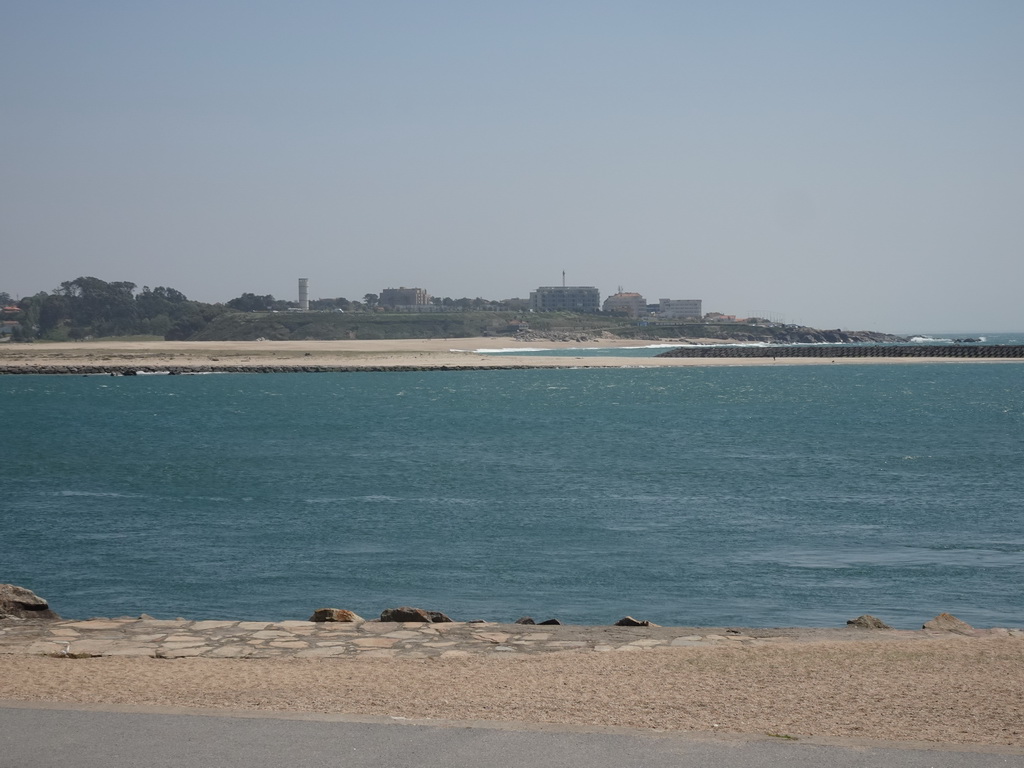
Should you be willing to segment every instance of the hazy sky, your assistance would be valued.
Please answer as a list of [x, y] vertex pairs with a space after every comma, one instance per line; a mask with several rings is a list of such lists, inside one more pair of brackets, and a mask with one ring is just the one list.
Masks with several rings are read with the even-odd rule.
[[295, 299], [297, 277], [310, 277], [310, 297], [356, 297], [388, 287], [415, 286], [439, 296], [525, 297], [540, 284], [595, 285], [606, 296], [621, 287], [649, 298], [702, 298], [705, 311], [764, 315], [821, 327], [911, 332], [1024, 330], [1024, 2], [1017, 0], [622, 1], [589, 0], [301, 2], [0, 0], [0, 289], [22, 296], [83, 275], [172, 287], [203, 301], [225, 301], [245, 291]]

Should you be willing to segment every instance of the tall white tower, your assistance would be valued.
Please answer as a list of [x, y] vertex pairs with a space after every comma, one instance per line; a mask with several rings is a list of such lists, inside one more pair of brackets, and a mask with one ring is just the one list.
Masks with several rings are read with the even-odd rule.
[[308, 291], [308, 278], [298, 278], [299, 310], [304, 312], [309, 310]]

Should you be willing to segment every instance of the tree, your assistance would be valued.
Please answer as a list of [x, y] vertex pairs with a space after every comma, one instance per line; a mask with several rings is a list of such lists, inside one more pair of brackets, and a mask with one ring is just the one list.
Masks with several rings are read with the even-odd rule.
[[35, 305], [35, 315], [41, 335], [46, 336], [52, 335], [60, 328], [71, 324], [70, 315], [69, 298], [61, 295], [49, 295], [44, 293], [32, 298]]
[[45, 303], [44, 310], [48, 320], [40, 326], [54, 328], [63, 325], [76, 329], [74, 336], [79, 337], [90, 335], [120, 335], [132, 333], [135, 329], [138, 313], [134, 295], [135, 284], [130, 282], [107, 282], [94, 277], [79, 277], [74, 280], [64, 282]]
[[270, 311], [274, 308], [275, 298], [271, 295], [265, 295], [261, 296], [250, 293], [244, 293], [239, 297], [228, 301], [225, 305], [239, 311], [248, 312], [263, 312]]
[[33, 339], [39, 334], [41, 328], [40, 317], [42, 305], [49, 295], [44, 292], [41, 292], [33, 296], [21, 299], [18, 303], [22, 313], [20, 320], [24, 337], [26, 340]]
[[[179, 304], [188, 301], [187, 297], [181, 292], [175, 289], [168, 287], [158, 286], [151, 291], [156, 296], [173, 304]], [[144, 291], [149, 289], [144, 288]]]
[[154, 289], [144, 286], [142, 292], [136, 296], [136, 305], [141, 319], [149, 319], [161, 315], [171, 315], [180, 310], [182, 305], [188, 301], [185, 295], [177, 290], [158, 286]]
[[376, 307], [378, 303], [379, 299], [379, 295], [371, 293], [364, 294], [363, 301], [368, 309], [372, 309]]

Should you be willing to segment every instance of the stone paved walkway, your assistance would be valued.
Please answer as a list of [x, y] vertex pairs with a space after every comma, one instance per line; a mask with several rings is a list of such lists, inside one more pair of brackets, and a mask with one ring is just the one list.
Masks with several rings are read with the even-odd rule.
[[[508, 654], [575, 651], [610, 652], [635, 652], [661, 647], [702, 646], [756, 646], [770, 643], [823, 640], [911, 640], [951, 634], [927, 630], [799, 629], [742, 629], [501, 624], [481, 622], [424, 623], [366, 621], [353, 623], [294, 621], [281, 622], [160, 620], [144, 617], [132, 618], [73, 620], [0, 620], [0, 654], [78, 654], [96, 656], [137, 656], [163, 658], [202, 657], [206, 658], [449, 657], [477, 654]], [[1012, 635], [1024, 640], [1024, 630], [1016, 629], [973, 630], [969, 636]]]

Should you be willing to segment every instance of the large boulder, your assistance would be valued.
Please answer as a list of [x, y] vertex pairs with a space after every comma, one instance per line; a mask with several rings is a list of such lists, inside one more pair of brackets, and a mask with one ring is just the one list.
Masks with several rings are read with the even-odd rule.
[[967, 623], [948, 613], [942, 612], [933, 619], [924, 623], [922, 628], [928, 630], [946, 631], [961, 634], [969, 635], [974, 633], [974, 628]]
[[0, 618], [41, 619], [60, 619], [59, 615], [49, 609], [47, 601], [25, 588], [11, 584], [0, 584]]
[[876, 617], [866, 614], [847, 621], [847, 625], [852, 627], [866, 629], [891, 629], [891, 627]]
[[315, 611], [308, 621], [317, 622], [361, 622], [365, 620], [353, 612], [345, 609], [327, 608], [322, 608]]
[[437, 623], [452, 622], [452, 619], [443, 613], [436, 611], [427, 611], [422, 609], [405, 606], [396, 608], [384, 610], [380, 616], [380, 622], [414, 622]]
[[614, 626], [640, 627], [644, 627], [659, 626], [647, 620], [638, 620], [631, 616], [626, 616], [615, 622]]

